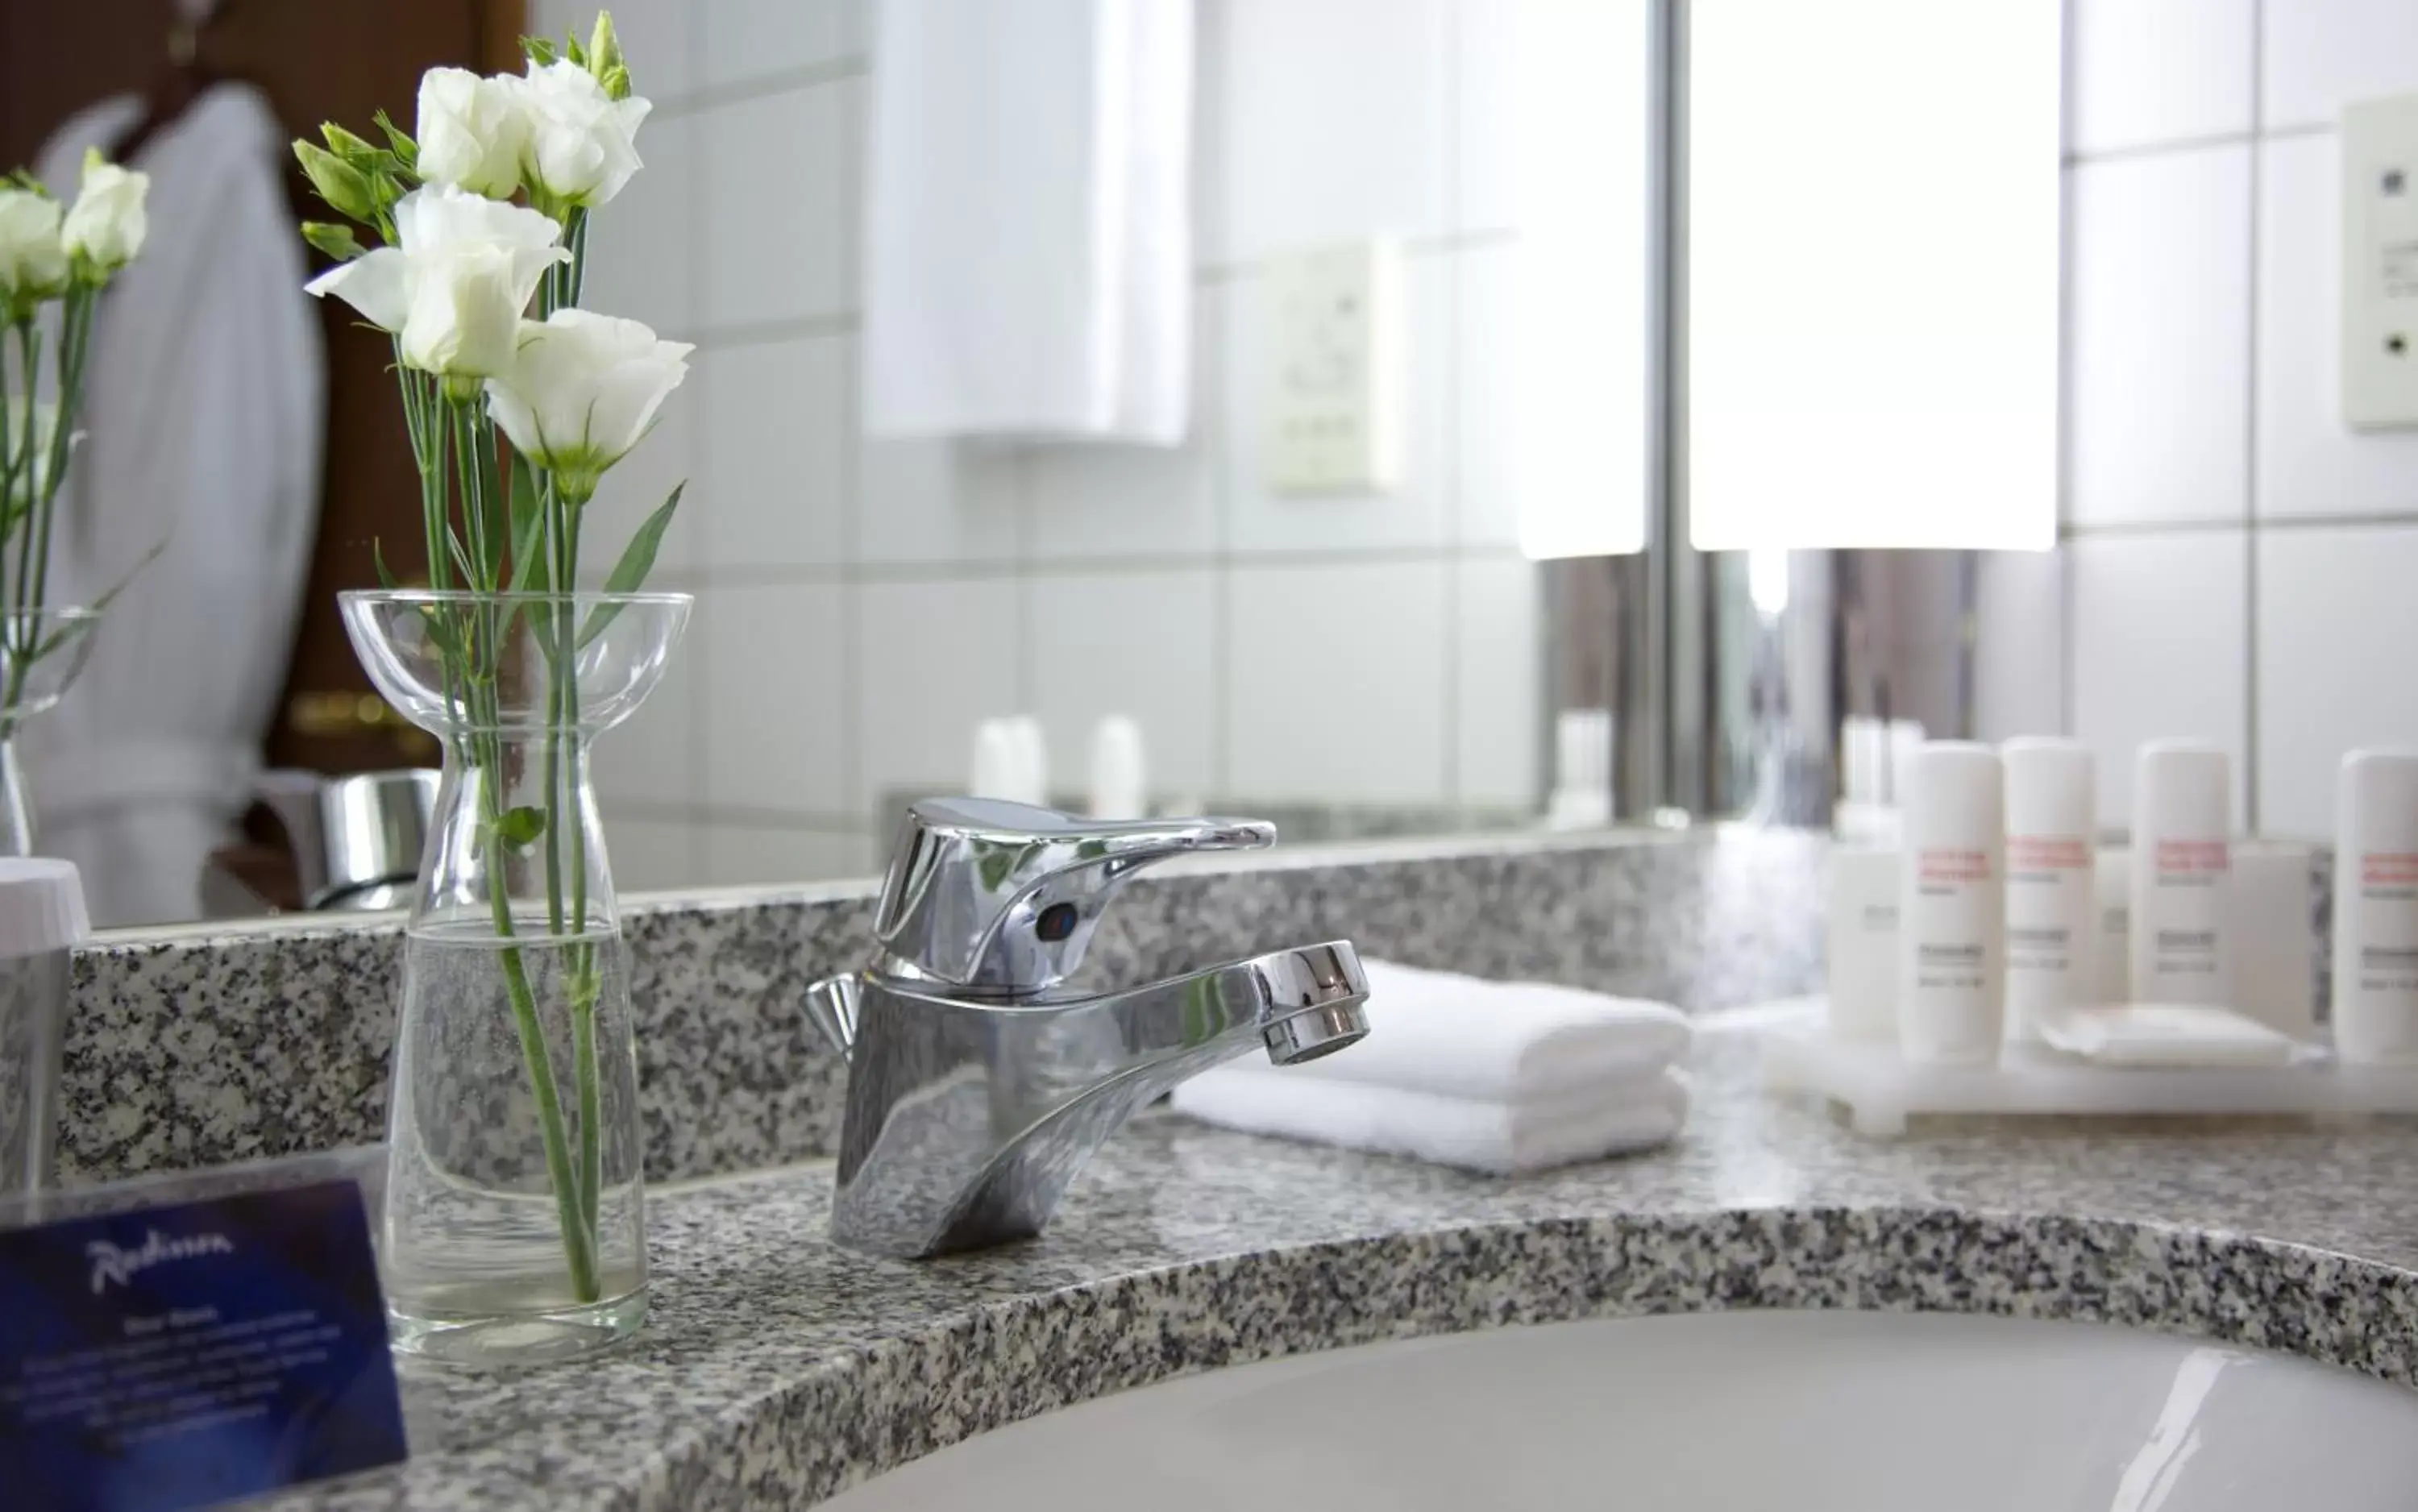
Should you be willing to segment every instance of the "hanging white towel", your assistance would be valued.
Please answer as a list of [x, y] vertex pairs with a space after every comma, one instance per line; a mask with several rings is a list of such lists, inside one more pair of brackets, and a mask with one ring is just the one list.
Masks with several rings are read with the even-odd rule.
[[[97, 312], [80, 446], [59, 502], [50, 596], [54, 603], [87, 603], [123, 578], [156, 544], [166, 546], [109, 607], [83, 678], [59, 707], [26, 725], [39, 850], [78, 863], [97, 925], [198, 918], [201, 864], [248, 802], [262, 742], [286, 672], [318, 514], [325, 381], [316, 310], [299, 289], [306, 271], [283, 185], [290, 167], [285, 133], [256, 89], [223, 84], [207, 90], [141, 148], [134, 165], [150, 174], [148, 241], [141, 258], [116, 277]], [[67, 122], [45, 149], [38, 172], [58, 194], [72, 196], [85, 146], [110, 147], [143, 113], [139, 98], [108, 99]]]
[[[1399, 1155], [1493, 1174], [1522, 1174], [1658, 1146], [1676, 1137], [1688, 1111], [1689, 1091], [1682, 1073], [1669, 1068], [1552, 1099], [1516, 1103], [1451, 1097], [1380, 1085], [1356, 1084], [1295, 1074], [1308, 1067], [1269, 1072], [1245, 1061], [1215, 1068], [1180, 1085], [1171, 1098], [1174, 1111], [1233, 1129]], [[1337, 1061], [1356, 1051], [1356, 1047], [1325, 1059]]]
[[1547, 1100], [1660, 1070], [1686, 1054], [1693, 1035], [1687, 1016], [1670, 1005], [1540, 983], [1506, 983], [1364, 959], [1370, 990], [1367, 1009], [1372, 1032], [1342, 1052], [1280, 1071], [1281, 1076], [1391, 1086], [1449, 1097], [1510, 1102]]
[[1191, 264], [1189, 178], [1193, 15], [1190, 0], [880, 0], [876, 13], [865, 232], [864, 425], [868, 435], [1181, 443], [1188, 421]]

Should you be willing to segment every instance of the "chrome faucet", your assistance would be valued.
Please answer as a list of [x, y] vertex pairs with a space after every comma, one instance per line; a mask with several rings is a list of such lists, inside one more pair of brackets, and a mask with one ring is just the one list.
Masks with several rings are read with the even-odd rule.
[[875, 910], [876, 958], [865, 971], [826, 979], [808, 990], [811, 1014], [849, 1062], [832, 1226], [835, 1240], [854, 1247], [915, 1258], [984, 1247], [1037, 1234], [1082, 1164], [1135, 1111], [1197, 1072], [1257, 1047], [1283, 1065], [1340, 1050], [1366, 1035], [1366, 980], [1353, 947], [1345, 940], [1274, 952], [1126, 990], [1094, 994], [1068, 988], [1105, 908], [1140, 867], [1188, 851], [1268, 848], [1276, 833], [1266, 822], [1213, 818], [1105, 823], [996, 800], [921, 801], [906, 815]]

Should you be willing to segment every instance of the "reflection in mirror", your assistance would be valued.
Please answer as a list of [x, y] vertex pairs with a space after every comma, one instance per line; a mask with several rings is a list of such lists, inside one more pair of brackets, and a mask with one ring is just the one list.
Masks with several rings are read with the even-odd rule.
[[[690, 487], [647, 585], [696, 596], [691, 634], [650, 703], [597, 743], [593, 775], [623, 893], [867, 874], [909, 799], [968, 789], [1084, 809], [1251, 813], [1302, 840], [1603, 822], [1630, 749], [1615, 739], [1651, 627], [1647, 537], [1657, 6], [1643, 0], [1431, 0], [1418, 6], [1197, 0], [1125, 61], [1149, 87], [1112, 100], [1069, 91], [1040, 54], [902, 30], [903, 7], [839, 6], [763, 35], [682, 0], [623, 0], [614, 15], [649, 113], [635, 142], [645, 167], [589, 227], [583, 302], [697, 344], [690, 380], [589, 505], [590, 539], [618, 544], [685, 478]], [[40, 849], [79, 860], [100, 923], [127, 924], [396, 902], [398, 856], [426, 831], [435, 745], [364, 679], [335, 614], [339, 590], [423, 580], [420, 491], [384, 344], [299, 289], [327, 262], [291, 236], [305, 193], [285, 140], [411, 101], [425, 69], [515, 69], [514, 37], [586, 27], [588, 0], [472, 0], [392, 12], [294, 0], [96, 0], [10, 11], [0, 32], [0, 154], [70, 191], [86, 145], [151, 176], [149, 251], [104, 297], [85, 423], [53, 552], [72, 602], [89, 602], [159, 539], [169, 544], [109, 609], [80, 687], [27, 736]], [[1015, 111], [1015, 100], [1089, 100], [1075, 111]]]

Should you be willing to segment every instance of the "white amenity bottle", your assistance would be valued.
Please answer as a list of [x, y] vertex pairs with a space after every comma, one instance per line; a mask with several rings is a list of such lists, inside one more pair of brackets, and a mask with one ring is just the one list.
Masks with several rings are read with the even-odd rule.
[[2135, 1001], [2230, 1006], [2231, 829], [2229, 757], [2219, 748], [2194, 741], [2154, 741], [2140, 748], [2135, 770], [2130, 882], [2131, 992]]
[[2346, 755], [2339, 772], [2334, 911], [2333, 1019], [2336, 1054], [2346, 1062], [2418, 1061], [2418, 753], [2358, 750]]
[[2004, 988], [2003, 783], [2000, 755], [1989, 746], [1968, 742], [1930, 742], [1910, 751], [1905, 764], [1897, 1020], [1901, 1051], [1909, 1061], [1995, 1064], [2004, 1031]]
[[2096, 1000], [2096, 770], [2091, 751], [2072, 740], [2027, 737], [2009, 741], [2002, 747], [2005, 790], [2006, 1006], [2010, 1041], [2038, 1040], [2038, 1017]]

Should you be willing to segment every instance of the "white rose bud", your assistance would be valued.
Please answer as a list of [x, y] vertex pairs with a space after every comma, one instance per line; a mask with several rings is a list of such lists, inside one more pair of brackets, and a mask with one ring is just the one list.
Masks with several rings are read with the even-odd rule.
[[64, 294], [69, 280], [69, 262], [61, 236], [63, 209], [55, 200], [27, 189], [0, 186], [0, 316], [8, 315], [10, 306], [21, 312], [38, 301]]
[[651, 106], [642, 96], [615, 100], [587, 69], [564, 58], [543, 66], [533, 64], [519, 87], [530, 132], [523, 156], [523, 178], [532, 188], [532, 202], [592, 207], [612, 200], [642, 164], [635, 148], [635, 136]]
[[570, 254], [557, 244], [560, 225], [542, 214], [445, 186], [424, 186], [405, 196], [395, 206], [397, 246], [375, 249], [316, 278], [306, 288], [315, 296], [335, 293], [378, 327], [399, 336], [403, 363], [411, 368], [458, 378], [484, 378], [512, 366], [524, 312], [548, 267], [569, 260]]
[[147, 234], [146, 198], [150, 176], [105, 160], [97, 150], [86, 152], [79, 196], [64, 217], [62, 238], [66, 251], [103, 277], [124, 267], [139, 254]]
[[493, 199], [510, 199], [520, 186], [521, 160], [529, 133], [517, 77], [484, 78], [460, 68], [439, 68], [427, 70], [420, 84], [417, 111], [417, 172], [425, 182], [449, 185]]
[[684, 378], [692, 344], [660, 340], [645, 324], [571, 308], [556, 311], [544, 323], [525, 322], [515, 361], [487, 383], [490, 412], [521, 453], [536, 466], [555, 474], [558, 487], [576, 503], [592, 496], [597, 477], [627, 454], [648, 432], [666, 397]]

